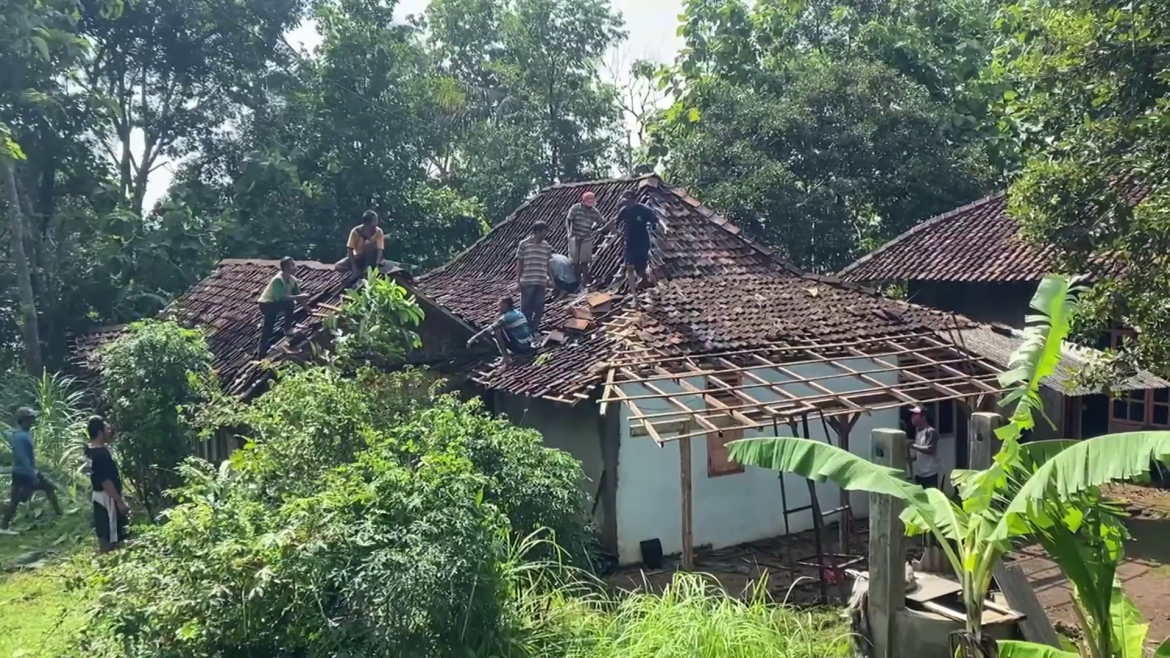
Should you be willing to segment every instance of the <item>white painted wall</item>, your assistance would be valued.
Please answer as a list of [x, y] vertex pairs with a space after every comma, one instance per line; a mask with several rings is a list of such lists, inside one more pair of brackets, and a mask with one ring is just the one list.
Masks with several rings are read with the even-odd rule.
[[[681, 553], [681, 492], [678, 442], [672, 440], [661, 447], [648, 436], [631, 437], [628, 406], [624, 405], [621, 414], [621, 441], [618, 466], [617, 517], [619, 558], [622, 565], [641, 562], [640, 541], [659, 538], [665, 554]], [[718, 548], [785, 534], [779, 473], [749, 466], [744, 473], [708, 478], [706, 437], [692, 438], [692, 465], [693, 545]], [[861, 416], [850, 433], [850, 451], [868, 458], [872, 429], [898, 427], [897, 409], [888, 409]], [[823, 394], [807, 384], [792, 383], [793, 378], [772, 370], [753, 371], [799, 397]], [[809, 501], [805, 479], [792, 475], [783, 475], [789, 509], [808, 505]], [[816, 383], [836, 392], [863, 390], [874, 386], [851, 377], [821, 380]], [[835, 484], [817, 484], [817, 494], [823, 510], [837, 508], [839, 492]], [[818, 363], [788, 368], [799, 378], [835, 374], [841, 371]], [[644, 415], [678, 409], [666, 399], [644, 399], [634, 401]], [[799, 532], [812, 528], [811, 510], [789, 516], [790, 532]], [[747, 389], [749, 395], [764, 402], [778, 402], [782, 397], [764, 387]], [[880, 369], [869, 359], [851, 359], [838, 362], [860, 372]], [[867, 516], [867, 494], [851, 494], [855, 516]], [[819, 416], [809, 416], [810, 438], [825, 440], [825, 433]], [[655, 381], [654, 385], [667, 393], [686, 390], [671, 380]], [[623, 385], [625, 395], [645, 395], [653, 392], [637, 384]], [[697, 395], [675, 398], [694, 410], [704, 408]], [[884, 372], [868, 375], [884, 384], [895, 383], [897, 374]], [[770, 428], [745, 432], [745, 438], [774, 435]], [[794, 436], [788, 425], [779, 424], [779, 436]], [[701, 379], [688, 380], [693, 387], [703, 389]], [[834, 446], [838, 440], [830, 426], [829, 431]], [[744, 386], [754, 382], [745, 378]]]

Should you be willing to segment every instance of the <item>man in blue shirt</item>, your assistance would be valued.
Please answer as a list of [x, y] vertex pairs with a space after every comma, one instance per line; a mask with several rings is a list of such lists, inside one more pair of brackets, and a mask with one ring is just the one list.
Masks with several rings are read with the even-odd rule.
[[648, 267], [652, 241], [652, 232], [656, 227], [665, 234], [668, 230], [666, 223], [648, 206], [637, 201], [637, 190], [629, 189], [622, 194], [617, 216], [606, 225], [606, 229], [615, 222], [621, 226], [624, 240], [623, 261], [625, 266], [627, 285], [631, 300], [636, 304], [636, 298], [639, 281], [643, 284], [653, 285], [653, 281]]
[[497, 320], [470, 338], [467, 342], [468, 348], [486, 334], [492, 334], [506, 364], [510, 362], [510, 354], [522, 354], [531, 350], [531, 332], [526, 318], [522, 312], [516, 309], [512, 298], [505, 296], [500, 301], [499, 308], [501, 315]]
[[61, 515], [61, 508], [53, 486], [36, 468], [34, 448], [31, 433], [32, 426], [38, 413], [28, 407], [22, 407], [16, 412], [16, 428], [7, 434], [13, 456], [10, 500], [0, 520], [0, 530], [7, 531], [19, 504], [28, 501], [36, 490], [44, 492], [56, 514]]

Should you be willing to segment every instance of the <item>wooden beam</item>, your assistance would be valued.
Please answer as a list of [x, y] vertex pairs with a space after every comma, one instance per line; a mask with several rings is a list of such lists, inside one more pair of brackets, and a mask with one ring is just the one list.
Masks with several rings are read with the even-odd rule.
[[[650, 383], [641, 383], [641, 385], [657, 393], [664, 395], [669, 403], [679, 408], [685, 413], [689, 414], [692, 419], [710, 431], [717, 433], [722, 432], [722, 428], [709, 421], [694, 410], [688, 407], [680, 401], [673, 395], [667, 394], [655, 385]], [[623, 374], [625, 370], [623, 367]]]
[[1047, 645], [1056, 648], [1062, 648], [1060, 639], [1025, 574], [1018, 566], [1005, 564], [998, 562], [993, 569], [993, 577], [1009, 606], [1024, 616], [1018, 623], [1024, 639], [1030, 642]]
[[[728, 415], [740, 422], [751, 423], [756, 422], [743, 414], [733, 409], [707, 392], [701, 390], [686, 381], [686, 379], [681, 378], [677, 381], [681, 387], [697, 395], [701, 395], [705, 401], [719, 409], [726, 411]], [[764, 407], [763, 403], [742, 393], [744, 399], [745, 398], [751, 403]]]
[[682, 568], [686, 571], [694, 571], [693, 528], [692, 475], [692, 461], [691, 441], [689, 437], [683, 437], [679, 443], [682, 528]]
[[[997, 389], [981, 382], [977, 379], [975, 373], [964, 373], [948, 365], [951, 361], [941, 362], [921, 355], [922, 350], [910, 351], [891, 342], [886, 342], [888, 346], [897, 350], [899, 355], [925, 362], [925, 365], [936, 367], [952, 375], [958, 376], [969, 377], [972, 384], [988, 392], [999, 393]], [[958, 347], [933, 340], [927, 337], [923, 337], [924, 342], [932, 343], [939, 348], [954, 352]], [[981, 366], [985, 370], [995, 370], [982, 363], [980, 359], [969, 358], [959, 361]]]

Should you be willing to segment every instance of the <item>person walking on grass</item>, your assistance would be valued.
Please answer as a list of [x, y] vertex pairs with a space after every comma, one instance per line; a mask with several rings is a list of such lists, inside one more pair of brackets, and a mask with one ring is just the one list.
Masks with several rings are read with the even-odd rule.
[[301, 293], [300, 282], [294, 275], [296, 267], [295, 261], [287, 256], [280, 261], [280, 271], [268, 282], [257, 301], [263, 318], [256, 359], [263, 359], [271, 346], [277, 319], [282, 318], [281, 332], [285, 335], [290, 334], [293, 326], [295, 303], [304, 304], [308, 295]]
[[605, 223], [604, 218], [596, 207], [596, 200], [593, 192], [586, 191], [582, 193], [580, 202], [570, 207], [566, 219], [566, 227], [568, 239], [568, 258], [575, 270], [575, 280], [579, 280], [588, 286], [591, 282], [590, 269], [595, 229]]
[[12, 456], [12, 465], [10, 499], [0, 519], [0, 530], [6, 534], [15, 534], [10, 529], [10, 524], [20, 504], [29, 500], [35, 491], [43, 492], [57, 515], [62, 515], [61, 507], [54, 487], [37, 468], [31, 430], [38, 415], [32, 408], [22, 407], [16, 413], [16, 426], [8, 435]]
[[106, 553], [120, 546], [126, 538], [130, 509], [122, 495], [122, 484], [119, 467], [109, 449], [115, 439], [112, 429], [102, 416], [95, 415], [90, 418], [87, 425], [89, 440], [85, 453], [91, 482], [93, 507], [93, 519], [100, 552]]
[[553, 279], [552, 264], [552, 248], [546, 240], [547, 226], [544, 221], [538, 220], [533, 225], [531, 235], [519, 243], [516, 259], [517, 280], [520, 291], [520, 310], [526, 318], [533, 335], [538, 335], [545, 302], [546, 292]]

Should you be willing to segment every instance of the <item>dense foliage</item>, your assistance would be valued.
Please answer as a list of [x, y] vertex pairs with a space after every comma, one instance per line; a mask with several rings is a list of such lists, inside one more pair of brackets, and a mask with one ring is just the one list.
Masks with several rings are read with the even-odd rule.
[[1103, 329], [1113, 320], [1136, 330], [1138, 338], [1126, 350], [1144, 365], [1163, 371], [1170, 360], [1170, 323], [1163, 303], [1170, 291], [1170, 274], [1164, 256], [1170, 248], [1170, 139], [1170, 19], [1162, 3], [1146, 1], [1123, 3], [1073, 1], [1020, 3], [1007, 13], [1003, 24], [1007, 37], [998, 54], [1003, 79], [1012, 86], [1004, 111], [1024, 135], [1029, 165], [1011, 188], [1012, 212], [1024, 223], [1026, 236], [1036, 244], [1055, 247], [1068, 271], [1080, 271], [1093, 260], [1102, 279], [1087, 299], [1085, 332]]
[[117, 432], [121, 469], [136, 498], [151, 518], [164, 506], [168, 490], [181, 482], [177, 468], [195, 449], [196, 431], [189, 421], [194, 406], [201, 402], [207, 387], [213, 385], [212, 357], [202, 332], [188, 329], [170, 321], [145, 321], [128, 326], [124, 334], [103, 346], [98, 354], [99, 382], [107, 417]]
[[579, 464], [569, 455], [543, 447], [539, 435], [484, 415], [477, 404], [427, 393], [419, 374], [388, 375], [365, 371], [350, 379], [325, 366], [289, 371], [255, 405], [221, 407], [205, 416], [247, 427], [251, 444], [218, 469], [194, 461], [183, 468], [184, 484], [175, 491], [178, 504], [165, 513], [166, 523], [151, 529], [100, 578], [107, 593], [96, 610], [102, 628], [92, 642], [127, 647], [127, 655], [184, 656], [232, 654], [237, 656], [326, 655], [413, 656], [489, 655], [507, 645], [507, 568], [518, 557], [510, 541], [548, 527], [559, 542], [584, 557], [589, 547]]

